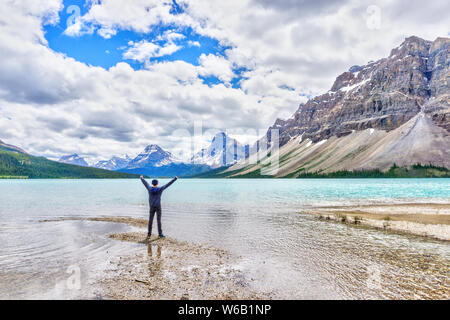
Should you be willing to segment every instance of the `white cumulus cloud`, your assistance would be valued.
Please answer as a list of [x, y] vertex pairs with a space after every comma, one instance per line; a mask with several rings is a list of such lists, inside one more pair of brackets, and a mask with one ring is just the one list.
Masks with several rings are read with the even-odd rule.
[[[131, 42], [124, 50], [124, 58], [146, 63], [143, 70], [134, 70], [128, 63], [120, 62], [108, 69], [88, 65], [50, 49], [44, 35], [43, 24], [56, 23], [63, 5], [61, 0], [0, 1], [0, 139], [22, 147], [31, 153], [56, 158], [63, 154], [76, 153], [94, 160], [124, 153], [135, 154], [148, 144], [155, 143], [175, 153], [190, 148], [189, 139], [179, 133], [191, 131], [195, 121], [203, 121], [204, 129], [266, 129], [277, 117], [288, 118], [305, 99], [304, 95], [316, 95], [328, 90], [336, 76], [355, 64], [363, 64], [386, 56], [408, 36], [415, 35], [431, 40], [439, 36], [448, 36], [449, 1], [387, 0], [301, 1], [235, 0], [224, 1], [206, 0], [180, 0], [176, 2], [185, 10], [174, 15], [171, 1], [149, 0], [124, 1], [118, 0], [91, 1], [87, 12], [65, 31], [66, 35], [77, 36], [85, 32], [97, 32], [101, 37], [112, 38], [121, 29], [147, 34], [160, 25], [174, 29], [161, 33], [161, 38]], [[183, 61], [165, 61], [148, 63], [152, 58], [168, 56], [179, 50], [184, 40], [189, 47], [201, 44], [183, 36], [183, 28], [190, 28], [195, 33], [215, 39], [228, 48], [222, 55], [207, 53], [200, 56], [196, 65]], [[373, 29], [367, 22], [369, 5], [380, 8], [379, 24]], [[243, 70], [239, 89], [228, 85], [236, 76], [237, 68]], [[225, 84], [206, 85], [201, 77], [218, 77]]]

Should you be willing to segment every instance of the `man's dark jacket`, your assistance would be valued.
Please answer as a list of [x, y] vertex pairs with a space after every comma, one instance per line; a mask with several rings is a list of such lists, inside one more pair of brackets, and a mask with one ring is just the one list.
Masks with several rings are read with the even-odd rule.
[[170, 182], [161, 187], [154, 187], [149, 185], [145, 179], [141, 178], [141, 180], [144, 185], [147, 189], [149, 194], [149, 203], [150, 207], [161, 207], [161, 196], [163, 191], [177, 180], [177, 178], [172, 179]]

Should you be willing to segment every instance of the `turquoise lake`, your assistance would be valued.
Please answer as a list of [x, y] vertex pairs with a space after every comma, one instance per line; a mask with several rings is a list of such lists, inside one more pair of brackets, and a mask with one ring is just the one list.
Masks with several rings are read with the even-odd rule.
[[[299, 211], [320, 206], [407, 203], [450, 203], [450, 179], [188, 179], [180, 179], [163, 193], [163, 230], [166, 235], [181, 240], [212, 245], [227, 250], [236, 256], [240, 267], [255, 279], [261, 290], [278, 290], [288, 297], [303, 299], [315, 299], [392, 298], [405, 296], [405, 290], [416, 290], [418, 297], [427, 297], [427, 287], [439, 286], [449, 288], [449, 277], [450, 245], [445, 242], [322, 221]], [[123, 224], [87, 221], [59, 221], [43, 223], [38, 221], [66, 217], [124, 216], [142, 218], [148, 218], [147, 192], [139, 180], [0, 180], [0, 298], [49, 298], [96, 298], [88, 286], [108, 267], [106, 261], [135, 250], [146, 250], [137, 244], [125, 243], [109, 239], [107, 235], [112, 232], [123, 232], [137, 229]], [[383, 279], [383, 287], [375, 289], [367, 286], [367, 270], [375, 269]], [[74, 264], [81, 275], [81, 288], [67, 289], [66, 283]], [[421, 263], [426, 265], [431, 274], [421, 270]], [[402, 285], [397, 279], [402, 279], [408, 283]], [[421, 281], [412, 280], [422, 276]]]

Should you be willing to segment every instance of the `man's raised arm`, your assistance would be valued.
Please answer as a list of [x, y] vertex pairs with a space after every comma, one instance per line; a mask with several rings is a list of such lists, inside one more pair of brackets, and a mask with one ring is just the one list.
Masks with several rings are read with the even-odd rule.
[[149, 184], [147, 182], [143, 177], [141, 174], [140, 179], [142, 183], [143, 183], [147, 190], [151, 189], [150, 188]]
[[163, 190], [167, 188], [172, 184], [179, 178], [177, 176], [174, 178], [169, 182], [160, 188]]

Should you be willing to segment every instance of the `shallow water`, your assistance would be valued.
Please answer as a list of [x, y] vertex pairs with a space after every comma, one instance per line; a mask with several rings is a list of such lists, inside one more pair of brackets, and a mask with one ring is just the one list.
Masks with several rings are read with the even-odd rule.
[[[256, 289], [264, 291], [276, 291], [279, 298], [450, 298], [450, 247], [448, 243], [319, 220], [298, 211], [317, 206], [422, 202], [427, 203], [450, 203], [450, 179], [356, 179], [340, 180], [304, 179], [290, 180], [252, 179], [248, 180], [180, 179], [163, 196], [163, 227], [166, 234], [178, 239], [210, 244], [229, 251], [239, 257], [239, 266], [253, 279]], [[95, 298], [99, 296], [91, 284], [109, 266], [109, 262], [128, 252], [140, 247], [136, 244], [114, 241], [107, 238], [108, 233], [133, 230], [129, 226], [104, 222], [82, 221], [63, 221], [40, 223], [39, 220], [63, 217], [127, 216], [147, 217], [148, 208], [146, 191], [138, 180], [0, 180], [0, 298]]]

